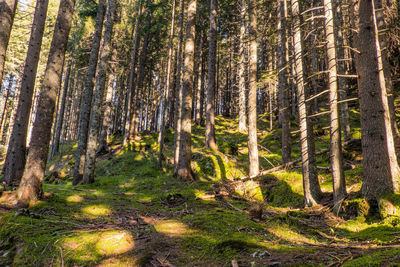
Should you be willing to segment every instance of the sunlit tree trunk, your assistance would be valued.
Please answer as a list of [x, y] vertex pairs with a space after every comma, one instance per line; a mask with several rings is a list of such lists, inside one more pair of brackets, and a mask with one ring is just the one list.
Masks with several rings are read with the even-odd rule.
[[300, 125], [300, 137], [302, 161], [303, 187], [306, 207], [315, 205], [320, 201], [322, 194], [319, 183], [315, 160], [315, 151], [312, 127], [311, 123], [307, 115], [306, 93], [304, 81], [303, 60], [302, 58], [303, 54], [303, 48], [300, 25], [301, 25], [299, 0], [291, 0], [292, 6], [293, 25], [294, 43], [294, 50], [295, 78], [296, 82]]
[[188, 9], [188, 13], [186, 31], [185, 56], [183, 77], [182, 96], [182, 112], [180, 138], [180, 149], [178, 163], [177, 176], [185, 180], [192, 180], [193, 178], [191, 167], [191, 127], [192, 127], [191, 123], [192, 101], [193, 85], [194, 53], [195, 28], [197, 4], [197, 0], [189, 0]]
[[240, 56], [239, 69], [238, 77], [239, 76], [239, 108], [238, 125], [239, 123], [238, 130], [241, 132], [246, 132], [247, 128], [246, 121], [246, 79], [245, 75], [246, 69], [246, 39], [245, 41], [246, 33], [246, 0], [241, 0], [241, 8], [240, 15], [241, 13], [240, 36], [240, 45], [239, 52]]
[[76, 185], [82, 181], [87, 144], [88, 132], [93, 91], [98, 59], [103, 26], [104, 17], [106, 6], [106, 0], [99, 0], [94, 35], [92, 43], [87, 73], [86, 75], [85, 84], [81, 99], [77, 142], [78, 140], [78, 146], [75, 157], [75, 164], [73, 172], [73, 184]]
[[330, 139], [331, 163], [333, 183], [334, 206], [334, 210], [338, 211], [340, 203], [346, 195], [346, 188], [343, 164], [340, 120], [338, 98], [339, 100], [338, 87], [337, 63], [336, 46], [334, 26], [333, 6], [331, 0], [323, 0], [325, 15], [325, 28], [327, 44], [328, 68], [329, 97], [330, 109]]
[[256, 8], [256, 0], [249, 0], [248, 12], [250, 24], [249, 25], [249, 37], [250, 41], [249, 58], [249, 85], [248, 108], [248, 137], [249, 171], [249, 176], [251, 177], [259, 174], [259, 170], [258, 146], [257, 137], [257, 93], [258, 89], [257, 82], [257, 38], [256, 32], [257, 24], [257, 20], [255, 12]]
[[36, 115], [32, 130], [32, 136], [30, 144], [25, 168], [22, 179], [17, 191], [17, 195], [20, 205], [28, 205], [30, 201], [39, 199], [42, 195], [42, 185], [44, 178], [47, 157], [50, 143], [50, 139], [57, 94], [57, 90], [61, 83], [62, 70], [64, 62], [66, 49], [74, 11], [74, 0], [61, 0], [49, 54], [46, 68], [38, 102]]
[[8, 185], [19, 182], [25, 165], [26, 143], [30, 115], [37, 71], [46, 18], [48, 5], [48, 0], [38, 0], [36, 4], [34, 17], [32, 27], [25, 64], [16, 114], [14, 118], [13, 126], [7, 152], [6, 159], [4, 166], [4, 175], [3, 177]]

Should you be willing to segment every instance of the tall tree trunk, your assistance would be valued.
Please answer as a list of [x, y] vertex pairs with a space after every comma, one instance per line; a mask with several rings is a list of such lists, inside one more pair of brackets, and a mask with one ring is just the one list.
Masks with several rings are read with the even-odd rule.
[[215, 97], [216, 68], [216, 64], [217, 30], [217, 0], [210, 0], [210, 18], [209, 41], [209, 48], [208, 71], [208, 87], [207, 91], [206, 114], [206, 121], [205, 138], [205, 142], [206, 146], [212, 149], [216, 149], [217, 148], [215, 140]]
[[257, 80], [257, 65], [258, 61], [257, 52], [257, 36], [256, 32], [257, 24], [257, 20], [255, 12], [256, 10], [256, 0], [249, 0], [248, 12], [250, 21], [249, 28], [250, 49], [249, 50], [249, 85], [248, 108], [248, 133], [249, 175], [250, 177], [258, 175], [259, 171], [258, 143], [257, 138], [257, 93], [258, 89]]
[[315, 160], [315, 149], [313, 135], [313, 128], [307, 114], [306, 92], [304, 83], [303, 60], [302, 58], [303, 54], [303, 46], [301, 36], [301, 31], [300, 27], [301, 23], [299, 0], [291, 0], [292, 4], [293, 27], [294, 37], [295, 76], [297, 88], [298, 105], [300, 125], [300, 137], [302, 161], [303, 187], [306, 206], [312, 206], [317, 204], [321, 198], [322, 194], [319, 183]]
[[184, 32], [183, 26], [184, 16], [185, 2], [184, 0], [180, 0], [180, 10], [179, 33], [178, 57], [177, 64], [176, 72], [175, 89], [175, 95], [176, 93], [175, 102], [174, 126], [175, 131], [174, 136], [174, 142], [175, 146], [174, 151], [174, 173], [177, 173], [178, 167], [178, 163], [180, 151], [180, 135], [181, 127], [182, 99], [181, 76], [182, 71], [183, 67], [182, 65], [183, 57], [182, 53], [183, 47], [183, 30]]
[[26, 164], [22, 179], [17, 192], [19, 203], [26, 206], [30, 201], [39, 199], [42, 195], [42, 185], [44, 178], [47, 157], [50, 143], [51, 129], [53, 121], [56, 100], [57, 94], [57, 90], [61, 83], [62, 70], [64, 62], [66, 49], [74, 11], [74, 0], [61, 0], [56, 22], [43, 82], [38, 101], [37, 111], [32, 130], [32, 136]]
[[0, 123], [0, 143], [2, 142], [4, 133], [5, 124], [7, 113], [7, 108], [12, 87], [14, 83], [14, 76], [12, 75], [11, 74], [8, 80], [8, 86], [6, 90], [6, 95], [4, 100], [3, 107], [1, 114]]
[[135, 108], [133, 105], [135, 97], [136, 97], [135, 78], [136, 60], [137, 50], [139, 46], [140, 40], [139, 28], [141, 15], [142, 11], [142, 1], [140, 0], [137, 15], [134, 32], [134, 40], [133, 45], [132, 54], [128, 84], [128, 88], [126, 102], [127, 108], [125, 116], [126, 116], [125, 125], [124, 139], [123, 143], [126, 144], [130, 141], [132, 126], [131, 128], [132, 119], [133, 115], [134, 117], [134, 112]]
[[185, 180], [192, 180], [193, 178], [191, 167], [191, 127], [192, 97], [193, 81], [194, 59], [194, 52], [195, 28], [197, 4], [197, 0], [189, 0], [188, 9], [188, 13], [186, 33], [184, 72], [183, 75], [182, 100], [182, 112], [180, 138], [180, 149], [178, 163], [177, 176]]
[[246, 132], [247, 128], [246, 121], [246, 67], [246, 43], [245, 39], [246, 35], [246, 0], [241, 0], [241, 13], [240, 36], [240, 48], [239, 55], [240, 53], [239, 71], [238, 76], [239, 74], [239, 108], [238, 125], [239, 123], [238, 130], [241, 132]]
[[342, 161], [343, 163], [341, 136], [341, 131], [338, 98], [339, 100], [338, 87], [337, 62], [334, 23], [333, 6], [331, 0], [323, 0], [325, 15], [325, 28], [327, 44], [328, 68], [329, 97], [330, 109], [330, 139], [331, 161], [333, 184], [334, 206], [334, 210], [339, 211], [339, 207], [341, 202], [346, 195], [346, 186], [343, 166]]
[[5, 66], [7, 48], [8, 46], [16, 10], [17, 6], [18, 0], [0, 0], [0, 26], [1, 24], [0, 31], [0, 88], [3, 81], [4, 66]]
[[64, 113], [65, 109], [66, 99], [68, 92], [70, 78], [71, 70], [71, 61], [69, 61], [68, 64], [64, 82], [63, 89], [61, 94], [61, 98], [58, 116], [56, 130], [55, 128], [55, 133], [54, 142], [51, 151], [50, 159], [54, 157], [59, 151], [61, 132], [64, 121]]
[[87, 72], [86, 76], [84, 89], [81, 100], [77, 141], [78, 141], [78, 146], [75, 157], [75, 163], [73, 173], [73, 185], [80, 183], [83, 177], [84, 169], [84, 164], [87, 145], [88, 131], [90, 116], [91, 106], [93, 94], [94, 83], [97, 66], [97, 60], [98, 62], [100, 44], [102, 33], [104, 17], [106, 6], [106, 0], [99, 0], [94, 34]]
[[96, 77], [96, 84], [94, 90], [91, 106], [88, 137], [87, 142], [87, 146], [84, 170], [82, 184], [86, 184], [93, 183], [95, 174], [96, 153], [98, 145], [101, 122], [102, 122], [103, 108], [103, 102], [108, 65], [112, 52], [112, 37], [116, 5], [115, 0], [108, 0], [104, 35], [100, 52], [100, 59], [98, 65], [98, 69]]
[[287, 17], [287, 4], [286, 0], [280, 0], [278, 4], [278, 18], [277, 23], [278, 27], [277, 44], [278, 49], [277, 53], [278, 71], [278, 81], [279, 103], [279, 120], [282, 130], [282, 163], [285, 164], [291, 161], [290, 129], [290, 111], [289, 100], [290, 98], [289, 93], [288, 74], [288, 70], [289, 66], [286, 60], [288, 51], [287, 40], [286, 32], [287, 34], [287, 25], [286, 21]]
[[162, 168], [163, 153], [163, 149], [165, 133], [165, 121], [166, 117], [165, 112], [167, 104], [167, 100], [169, 99], [170, 89], [170, 77], [172, 61], [173, 39], [174, 35], [175, 23], [175, 12], [176, 0], [173, 0], [172, 15], [172, 19], [169, 39], [168, 50], [168, 54], [166, 76], [166, 80], [164, 88], [164, 94], [162, 97], [162, 102], [160, 108], [160, 127], [159, 138], [158, 143], [159, 141], [159, 146], [158, 165]]
[[7, 152], [6, 159], [4, 166], [4, 179], [8, 185], [19, 182], [22, 176], [25, 164], [26, 142], [30, 113], [32, 105], [32, 99], [34, 91], [36, 75], [43, 36], [48, 5], [48, 0], [38, 0], [36, 4], [30, 39], [23, 74], [18, 104], [12, 130]]
[[360, 103], [362, 139], [363, 167], [363, 182], [362, 191], [365, 198], [371, 201], [377, 201], [382, 195], [398, 191], [398, 184], [400, 175], [400, 171], [395, 151], [391, 120], [384, 73], [383, 68], [383, 63], [380, 45], [378, 38], [378, 31], [375, 14], [374, 1], [370, 0], [361, 0], [359, 3], [359, 11], [358, 34], [356, 43], [359, 53], [356, 57]]

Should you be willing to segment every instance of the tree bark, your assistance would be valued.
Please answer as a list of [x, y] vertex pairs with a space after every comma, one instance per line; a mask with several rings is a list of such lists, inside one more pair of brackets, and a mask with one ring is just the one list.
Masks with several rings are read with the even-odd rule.
[[8, 86], [6, 90], [7, 91], [6, 94], [3, 105], [3, 109], [1, 113], [0, 124], [0, 143], [2, 143], [4, 133], [5, 123], [7, 114], [7, 108], [9, 100], [10, 95], [14, 81], [14, 77], [12, 74], [9, 78], [8, 82]]
[[208, 87], [207, 91], [206, 114], [206, 121], [205, 138], [205, 142], [206, 146], [212, 149], [217, 149], [215, 138], [215, 106], [216, 66], [216, 58], [217, 36], [217, 0], [210, 0], [210, 18], [209, 41], [209, 48], [208, 71]]
[[341, 130], [338, 99], [339, 99], [338, 88], [336, 45], [334, 26], [333, 4], [331, 0], [323, 0], [325, 15], [325, 29], [327, 44], [328, 68], [329, 97], [330, 109], [330, 135], [331, 161], [333, 184], [334, 206], [334, 210], [339, 211], [339, 207], [342, 200], [347, 194], [346, 191], [346, 186], [343, 165], [341, 134]]
[[61, 0], [59, 9], [55, 25], [54, 32], [40, 95], [38, 101], [37, 111], [32, 130], [32, 136], [26, 164], [23, 176], [17, 192], [18, 201], [22, 205], [28, 205], [30, 201], [39, 199], [42, 195], [42, 185], [44, 178], [47, 157], [50, 143], [51, 129], [57, 95], [57, 90], [61, 83], [62, 70], [64, 62], [66, 49], [74, 11], [74, 0]]
[[87, 145], [88, 131], [90, 116], [91, 106], [93, 94], [94, 83], [97, 66], [97, 60], [98, 62], [100, 44], [102, 33], [104, 17], [106, 6], [106, 0], [99, 0], [94, 34], [87, 72], [86, 76], [84, 89], [82, 95], [80, 106], [80, 110], [77, 142], [78, 140], [78, 146], [75, 157], [75, 163], [73, 173], [73, 185], [77, 185], [82, 181], [84, 170], [84, 164]]
[[7, 184], [9, 185], [20, 182], [25, 165], [26, 141], [29, 123], [30, 113], [32, 105], [32, 101], [35, 84], [36, 75], [43, 36], [48, 5], [48, 0], [38, 0], [36, 4], [30, 39], [23, 74], [18, 104], [12, 130], [7, 152], [6, 159], [4, 166], [4, 178]]
[[302, 161], [303, 187], [306, 207], [315, 205], [320, 201], [322, 194], [319, 183], [315, 162], [315, 149], [313, 135], [313, 129], [307, 114], [306, 92], [304, 82], [303, 59], [302, 60], [303, 52], [303, 46], [301, 36], [301, 31], [300, 26], [301, 24], [299, 0], [291, 0], [292, 6], [293, 25], [294, 37], [294, 53], [295, 73], [295, 77], [297, 88], [297, 92], [300, 127], [300, 137]]
[[178, 163], [177, 176], [185, 180], [191, 180], [194, 178], [192, 174], [191, 165], [191, 126], [192, 98], [193, 80], [194, 58], [194, 52], [195, 28], [197, 4], [197, 0], [189, 0], [188, 9], [188, 14], [186, 30], [185, 56], [182, 93], [182, 113], [180, 137], [180, 149]]
[[383, 69], [383, 63], [380, 44], [378, 38], [378, 31], [375, 14], [374, 1], [370, 0], [360, 0], [359, 5], [358, 35], [356, 41], [359, 54], [356, 55], [356, 63], [357, 67], [361, 117], [362, 142], [363, 164], [363, 182], [362, 191], [365, 198], [371, 201], [377, 201], [382, 195], [398, 191], [398, 184], [400, 175], [400, 171], [395, 151], [391, 120], [385, 80], [385, 75]]
[[0, 88], [3, 81], [4, 66], [5, 66], [7, 48], [8, 46], [16, 10], [18, 2], [18, 0], [0, 0], [0, 26], [1, 24], [0, 31]]
[[258, 61], [257, 50], [257, 36], [256, 32], [257, 24], [257, 20], [255, 12], [256, 6], [256, 0], [249, 0], [248, 12], [250, 21], [249, 28], [250, 49], [249, 50], [249, 85], [248, 108], [248, 137], [249, 171], [249, 175], [250, 177], [258, 175], [259, 171], [258, 143], [257, 138], [257, 93], [258, 89], [257, 80], [257, 65]]
[[240, 36], [240, 48], [239, 55], [240, 53], [239, 72], [238, 74], [239, 78], [239, 106], [238, 127], [239, 132], [246, 132], [247, 128], [246, 121], [246, 73], [245, 75], [246, 69], [246, 39], [245, 41], [246, 33], [246, 0], [241, 0], [241, 13]]
[[103, 110], [103, 102], [106, 80], [106, 75], [110, 58], [112, 53], [112, 37], [115, 14], [116, 6], [115, 0], [108, 0], [107, 4], [107, 8], [104, 35], [100, 52], [100, 59], [98, 65], [98, 69], [96, 77], [96, 84], [94, 90], [91, 106], [88, 137], [84, 171], [82, 182], [82, 184], [89, 184], [94, 182], [95, 171], [96, 155], [99, 139], [100, 128], [102, 120]]
[[277, 54], [278, 80], [279, 104], [279, 120], [282, 130], [282, 164], [284, 164], [291, 161], [290, 127], [290, 112], [289, 99], [288, 68], [289, 66], [286, 60], [288, 51], [286, 31], [287, 25], [286, 21], [287, 17], [287, 4], [286, 0], [280, 0], [278, 3], [278, 18], [277, 23], [278, 27], [277, 44], [278, 49]]

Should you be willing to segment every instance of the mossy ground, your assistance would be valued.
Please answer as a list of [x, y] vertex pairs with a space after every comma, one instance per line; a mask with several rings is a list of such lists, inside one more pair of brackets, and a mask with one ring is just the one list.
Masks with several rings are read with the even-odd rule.
[[[0, 210], [0, 265], [27, 266], [167, 266], [171, 264], [178, 266], [230, 266], [232, 259], [237, 260], [241, 266], [264, 266], [271, 264], [298, 265], [323, 265], [378, 266], [399, 261], [400, 218], [393, 216], [380, 220], [368, 218], [367, 212], [363, 212], [363, 200], [356, 192], [360, 189], [362, 167], [356, 164], [346, 172], [350, 197], [343, 204], [345, 213], [340, 218], [335, 216], [325, 207], [304, 209], [301, 170], [297, 168], [273, 174], [228, 188], [232, 181], [247, 174], [247, 136], [237, 132], [235, 120], [219, 117], [216, 125], [219, 152], [206, 149], [204, 145], [204, 128], [197, 126], [193, 127], [193, 169], [196, 175], [196, 181], [182, 181], [173, 176], [170, 166], [165, 165], [162, 170], [157, 167], [157, 135], [146, 133], [131, 144], [121, 148], [119, 136], [110, 140], [111, 153], [101, 156], [97, 164], [95, 184], [72, 187], [70, 177], [75, 145], [71, 143], [63, 147], [63, 155], [55, 158], [49, 165], [44, 199], [28, 210]], [[279, 131], [268, 131], [266, 117], [261, 116], [259, 122], [260, 162], [261, 168], [266, 169], [279, 165], [281, 159]], [[332, 189], [331, 175], [322, 167], [320, 177], [323, 192], [329, 193]], [[173, 134], [168, 131], [166, 141], [166, 158], [172, 158]], [[321, 134], [316, 143], [317, 150], [326, 149], [329, 145], [326, 134]], [[329, 153], [318, 156], [318, 166], [329, 167]], [[261, 219], [252, 218], [252, 210], [258, 206], [264, 207]], [[347, 161], [356, 162], [357, 151], [347, 148]], [[300, 152], [294, 139], [293, 158], [298, 158]], [[359, 129], [353, 128], [353, 135], [357, 137]], [[397, 200], [398, 196], [391, 196], [387, 198]]]

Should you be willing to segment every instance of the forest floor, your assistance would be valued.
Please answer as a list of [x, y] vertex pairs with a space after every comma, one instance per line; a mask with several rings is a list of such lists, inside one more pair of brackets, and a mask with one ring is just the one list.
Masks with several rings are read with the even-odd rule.
[[[152, 133], [146, 133], [129, 145], [122, 147], [118, 136], [112, 139], [109, 153], [101, 156], [97, 164], [95, 184], [72, 186], [70, 176], [73, 163], [74, 144], [67, 144], [62, 149], [63, 154], [52, 160], [44, 186], [45, 198], [29, 209], [14, 210], [7, 208], [7, 192], [2, 193], [3, 206], [0, 210], [0, 266], [206, 266], [232, 266], [232, 262], [242, 266], [273, 266], [286, 265], [309, 266], [392, 266], [400, 263], [400, 217], [388, 217], [384, 219], [368, 216], [368, 207], [358, 192], [361, 186], [360, 149], [356, 141], [345, 148], [347, 185], [349, 196], [343, 203], [341, 216], [336, 216], [330, 211], [332, 184], [329, 172], [329, 153], [322, 153], [318, 158], [321, 186], [326, 195], [323, 207], [303, 208], [301, 168], [296, 167], [244, 182], [237, 180], [245, 176], [247, 167], [247, 152], [246, 135], [237, 132], [235, 121], [218, 117], [217, 122], [217, 136], [219, 151], [210, 151], [204, 147], [204, 128], [195, 126], [193, 130], [193, 169], [196, 175], [196, 181], [182, 181], [173, 176], [171, 166], [157, 167], [157, 136]], [[279, 132], [261, 128], [269, 123], [262, 116], [259, 121], [260, 163], [264, 170], [280, 165]], [[317, 130], [317, 150], [323, 150], [329, 147], [327, 130]], [[167, 133], [167, 162], [172, 158], [173, 133]], [[293, 150], [293, 158], [300, 157], [296, 143]], [[353, 128], [353, 139], [359, 138], [359, 129]]]

